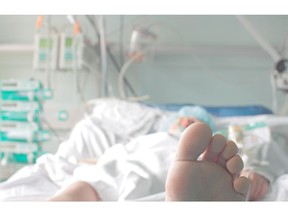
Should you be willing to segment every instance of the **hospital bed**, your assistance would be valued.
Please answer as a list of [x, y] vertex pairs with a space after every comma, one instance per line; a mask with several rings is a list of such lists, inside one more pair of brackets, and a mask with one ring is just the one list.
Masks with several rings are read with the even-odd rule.
[[[146, 104], [125, 101], [114, 98], [95, 99], [92, 104], [93, 108], [89, 114], [73, 128], [71, 135], [68, 139], [60, 144], [56, 154], [46, 154], [38, 158], [36, 164], [26, 166], [18, 171], [6, 181], [0, 184], [0, 200], [5, 201], [21, 200], [26, 201], [45, 200], [62, 188], [74, 181], [74, 176], [84, 175], [83, 179], [92, 172], [76, 171], [83, 166], [80, 161], [92, 158], [99, 157], [116, 144], [124, 144], [136, 138], [139, 139], [143, 135], [159, 132], [163, 129], [162, 125], [183, 106], [192, 105], [194, 104]], [[288, 125], [288, 118], [276, 116], [266, 107], [254, 106], [230, 107], [204, 107], [211, 114], [219, 131], [228, 131], [229, 126], [234, 125], [250, 125], [256, 122], [264, 122], [268, 123], [261, 127], [255, 127], [248, 131], [246, 135], [260, 138], [253, 147], [253, 151], [258, 153], [259, 146], [270, 143], [273, 138], [270, 132], [272, 128], [283, 135], [280, 140], [272, 140], [273, 145], [281, 145], [283, 148], [288, 147], [288, 135], [285, 137]], [[283, 175], [279, 176], [273, 185], [271, 191], [265, 200], [288, 200], [288, 178], [283, 169]], [[152, 194], [147, 194], [134, 199], [136, 200], [163, 200], [163, 193], [154, 191]], [[288, 162], [288, 153], [282, 152], [276, 152], [278, 158], [281, 163]], [[113, 153], [118, 157], [121, 153], [121, 147]], [[123, 196], [120, 200], [134, 200]], [[96, 146], [95, 143], [102, 143]], [[105, 175], [105, 171], [101, 174]], [[145, 177], [149, 179], [149, 175]]]

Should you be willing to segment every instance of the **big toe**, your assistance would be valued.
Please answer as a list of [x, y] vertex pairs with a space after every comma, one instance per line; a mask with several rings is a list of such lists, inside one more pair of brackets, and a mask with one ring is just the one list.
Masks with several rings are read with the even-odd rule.
[[208, 125], [204, 123], [200, 122], [196, 122], [186, 128], [181, 137], [179, 143], [179, 148], [176, 156], [176, 160], [187, 161], [197, 160], [200, 155], [205, 151], [211, 140], [212, 136], [212, 131]]

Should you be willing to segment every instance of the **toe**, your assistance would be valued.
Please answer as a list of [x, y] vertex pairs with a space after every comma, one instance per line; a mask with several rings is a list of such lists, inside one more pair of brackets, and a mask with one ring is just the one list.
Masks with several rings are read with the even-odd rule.
[[176, 156], [176, 160], [181, 160], [188, 161], [197, 160], [200, 155], [205, 151], [211, 140], [212, 136], [212, 131], [208, 125], [204, 123], [200, 122], [196, 122], [186, 128], [181, 137], [179, 142], [179, 146], [178, 151]]
[[207, 160], [212, 162], [216, 162], [217, 161], [227, 142], [225, 137], [219, 134], [215, 134], [217, 135], [214, 135], [204, 154], [203, 159], [203, 160]]
[[242, 176], [237, 178], [236, 178], [233, 183], [234, 189], [235, 191], [239, 193], [245, 197], [249, 196], [248, 195], [250, 184], [249, 186], [249, 181], [246, 177]]
[[218, 160], [218, 163], [223, 166], [227, 166], [226, 165], [227, 160], [228, 160], [238, 153], [238, 148], [234, 141], [229, 140], [226, 144], [223, 151], [222, 152]]
[[239, 175], [242, 170], [244, 166], [244, 165], [243, 161], [239, 155], [236, 155], [234, 156], [227, 161], [226, 166], [227, 170], [231, 173], [229, 174], [235, 175], [235, 174]]

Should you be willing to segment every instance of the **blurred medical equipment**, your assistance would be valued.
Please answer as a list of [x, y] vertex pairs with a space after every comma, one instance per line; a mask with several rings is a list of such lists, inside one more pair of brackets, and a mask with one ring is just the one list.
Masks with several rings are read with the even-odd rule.
[[[38, 16], [36, 23], [36, 27], [34, 41], [34, 46], [33, 67], [35, 71], [44, 74], [43, 86], [53, 90], [56, 95], [57, 91], [56, 92], [58, 77], [62, 78], [65, 73], [72, 81], [72, 87], [71, 91], [74, 93], [73, 97], [80, 101], [79, 106], [76, 108], [66, 109], [61, 106], [56, 108], [52, 106], [48, 108], [43, 109], [44, 115], [52, 118], [46, 118], [45, 123], [50, 125], [51, 128], [58, 127], [73, 127], [74, 120], [81, 110], [81, 105], [86, 102], [84, 92], [87, 81], [89, 77], [95, 79], [95, 93], [96, 97], [101, 97], [100, 92], [102, 76], [98, 68], [100, 63], [99, 59], [100, 59], [94, 45], [86, 35], [86, 26], [82, 26], [76, 16], [64, 16], [66, 23], [59, 25], [52, 23], [52, 16]], [[56, 132], [55, 130], [54, 134], [59, 137]], [[70, 115], [71, 119], [67, 120]]]
[[[70, 23], [66, 25], [62, 26], [60, 30], [58, 26], [52, 26], [51, 23], [50, 16], [47, 16], [47, 25], [44, 24], [44, 16], [39, 16], [36, 23], [36, 31], [34, 41], [34, 49], [33, 68], [38, 71], [44, 71], [46, 74], [46, 84], [50, 89], [52, 84], [51, 78], [58, 72], [65, 72], [69, 71], [73, 73], [76, 89], [80, 97], [82, 98], [79, 80], [79, 72], [97, 72], [98, 62], [98, 58], [97, 54], [88, 38], [86, 37], [85, 32], [77, 19], [73, 16], [67, 16]], [[96, 79], [100, 79], [98, 75]]]
[[122, 67], [118, 77], [118, 81], [119, 93], [121, 98], [136, 101], [146, 100], [150, 97], [147, 95], [136, 97], [127, 97], [125, 91], [124, 85], [123, 84], [123, 80], [127, 72], [129, 67], [135, 62], [142, 62], [145, 57], [149, 51], [149, 50], [156, 40], [157, 39], [157, 35], [150, 30], [150, 29], [142, 27], [136, 27], [132, 32], [130, 40], [130, 46], [128, 54], [128, 59], [124, 64]]
[[135, 55], [139, 56], [138, 57], [137, 60], [140, 61], [142, 61], [149, 48], [151, 47], [157, 38], [157, 35], [149, 29], [148, 28], [140, 27], [136, 27], [132, 32], [130, 40], [130, 46], [128, 56], [131, 57]]
[[47, 68], [47, 66], [53, 70], [57, 69], [58, 51], [58, 45], [59, 41], [58, 36], [55, 32], [51, 35], [45, 35], [38, 33], [37, 33], [34, 38], [35, 44], [35, 53], [33, 61], [33, 65], [34, 69], [38, 69], [43, 70]]
[[34, 80], [1, 80], [0, 84], [0, 158], [1, 174], [0, 179], [4, 179], [6, 178], [16, 171], [19, 165], [34, 163], [37, 157], [41, 155], [42, 151], [41, 147], [42, 143], [50, 139], [50, 131], [42, 129], [41, 114], [42, 116], [43, 101], [47, 100], [52, 98], [52, 92], [48, 89], [44, 89], [41, 82]]
[[48, 27], [44, 29], [45, 31], [46, 29], [45, 33], [43, 30], [42, 25], [43, 25], [44, 17], [42, 16], [38, 16], [36, 23], [36, 31], [34, 39], [34, 51], [33, 64], [33, 68], [37, 70], [41, 70], [45, 71], [45, 76], [46, 86], [51, 89], [52, 88], [51, 81], [51, 71], [57, 69], [58, 59], [58, 52], [59, 40], [58, 36], [57, 31], [56, 29], [51, 27], [51, 23], [50, 16], [48, 16], [47, 21], [47, 23]]
[[[105, 18], [104, 16], [100, 16], [100, 18], [97, 23], [95, 21], [93, 17], [94, 16], [87, 15], [86, 17], [90, 23], [92, 27], [99, 42], [99, 44], [96, 44], [95, 48], [100, 50], [99, 52], [102, 60], [101, 61], [102, 65], [101, 70], [103, 74], [106, 74], [100, 78], [102, 78], [102, 96], [105, 97], [107, 93], [111, 96], [113, 97], [112, 88], [108, 81], [107, 76], [108, 74], [106, 73], [107, 67], [106, 62], [109, 56], [109, 58], [116, 69], [116, 70], [120, 75], [121, 68], [115, 58], [112, 52], [110, 46], [104, 41], [106, 41], [105, 22]], [[132, 95], [136, 97], [137, 95], [134, 89], [130, 83], [126, 78], [127, 77], [123, 77], [123, 80], [128, 89], [131, 93]]]
[[59, 68], [61, 70], [67, 70], [71, 69], [73, 70], [77, 69], [80, 70], [84, 70], [86, 66], [89, 70], [94, 71], [98, 64], [99, 63], [97, 53], [94, 48], [93, 44], [91, 42], [87, 37], [84, 29], [80, 24], [80, 23], [75, 16], [66, 16], [71, 25], [65, 26], [62, 29], [60, 35], [60, 45]]
[[269, 128], [265, 118], [262, 118], [260, 115], [260, 118], [252, 122], [247, 122], [243, 124], [234, 122], [222, 129], [214, 133], [218, 134], [217, 133], [221, 134], [227, 138], [228, 139], [234, 141], [237, 145], [239, 150], [239, 154], [243, 155], [243, 161], [245, 162], [247, 161], [249, 157], [253, 157], [254, 152], [257, 147], [261, 144], [262, 145], [269, 142], [271, 140]]
[[[274, 70], [272, 71], [271, 78], [272, 91], [273, 103], [273, 110], [275, 114], [288, 114], [288, 76], [287, 71], [285, 74], [286, 69], [286, 65], [288, 60], [287, 51], [288, 53], [287, 46], [286, 48], [288, 39], [286, 37], [286, 41], [285, 41], [283, 53], [281, 54], [265, 39], [250, 21], [247, 16], [238, 16], [240, 15], [236, 16], [245, 29], [247, 30], [272, 59], [275, 66]], [[283, 107], [281, 111], [278, 111], [278, 100], [276, 92], [276, 88], [277, 89], [281, 91], [285, 94], [285, 99]]]
[[143, 58], [149, 47], [156, 38], [156, 35], [146, 28], [138, 28], [133, 31], [131, 40], [129, 53], [130, 59], [121, 67], [114, 57], [111, 47], [106, 37], [106, 29], [105, 16], [98, 16], [97, 21], [95, 16], [85, 15], [89, 23], [95, 33], [96, 38], [96, 42], [88, 38], [86, 33], [87, 27], [80, 24], [77, 16], [73, 15], [67, 15], [66, 17], [69, 23], [61, 26], [52, 25], [51, 16], [38, 16], [36, 23], [35, 44], [35, 49], [33, 63], [33, 68], [38, 71], [43, 71], [46, 77], [45, 82], [48, 88], [52, 88], [53, 80], [59, 72], [72, 72], [74, 79], [74, 84], [76, 87], [78, 95], [83, 103], [85, 101], [80, 84], [80, 77], [84, 71], [92, 72], [96, 74], [95, 84], [97, 93], [96, 97], [111, 97], [115, 96], [109, 79], [112, 78], [108, 72], [108, 62], [110, 59], [119, 74], [122, 88], [127, 87], [135, 100], [138, 99], [134, 89], [126, 78], [124, 74], [128, 67], [137, 59]]
[[[284, 92], [285, 96], [284, 104], [282, 110], [281, 109], [280, 113], [286, 115], [288, 114], [288, 76], [287, 65], [288, 61], [287, 57], [284, 59], [282, 59], [276, 64], [275, 69], [272, 75], [272, 80], [274, 89], [276, 87], [283, 92]], [[277, 97], [275, 97], [276, 102], [275, 102], [277, 105]], [[288, 37], [286, 40], [288, 41]], [[286, 52], [288, 51], [287, 49]]]

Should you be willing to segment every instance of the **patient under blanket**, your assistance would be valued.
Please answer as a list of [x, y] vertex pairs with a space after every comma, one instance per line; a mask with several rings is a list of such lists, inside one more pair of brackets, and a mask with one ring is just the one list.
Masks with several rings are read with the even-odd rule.
[[59, 153], [54, 155], [50, 154], [44, 155], [38, 159], [36, 165], [28, 166], [20, 170], [4, 183], [0, 184], [0, 200], [44, 200], [53, 195], [60, 189], [77, 180], [83, 180], [89, 182], [96, 189], [103, 200], [113, 201], [120, 200], [137, 200], [152, 195], [164, 192], [164, 188], [167, 172], [171, 162], [177, 149], [177, 140], [173, 137], [163, 132], [157, 133], [139, 137], [125, 145], [117, 144], [107, 150], [99, 159], [96, 164], [82, 164], [70, 162], [64, 158]]
[[[89, 117], [79, 122], [73, 130], [69, 139], [60, 145], [56, 154], [46, 154], [40, 157], [35, 164], [22, 168], [6, 181], [0, 184], [0, 200], [4, 201], [15, 200], [45, 200], [75, 181], [82, 180], [91, 184], [97, 191], [102, 200], [106, 201], [127, 200], [151, 200], [163, 201], [167, 172], [177, 150], [178, 138], [165, 132], [160, 132], [154, 127], [160, 122], [149, 123], [144, 121], [145, 135], [141, 135], [140, 128], [134, 128], [127, 132], [125, 136], [120, 136], [117, 125], [109, 128], [108, 121], [100, 121], [98, 117], [93, 118]], [[257, 169], [268, 177], [272, 184], [271, 191], [263, 200], [288, 200], [288, 177], [284, 174], [288, 172], [288, 149], [287, 120], [283, 121], [280, 117], [265, 115], [266, 116], [225, 118], [214, 119], [217, 128], [224, 128], [232, 124], [244, 124], [261, 121], [267, 122], [267, 126], [260, 129], [250, 130], [250, 136], [253, 132], [255, 137], [262, 138], [255, 141], [259, 145], [250, 145], [254, 157], [247, 159], [245, 166]], [[149, 111], [149, 117], [146, 112], [141, 118], [147, 118], [163, 120], [162, 114], [157, 111]], [[97, 163], [80, 163], [87, 158], [97, 159]], [[125, 130], [123, 126], [121, 132], [125, 135]]]

